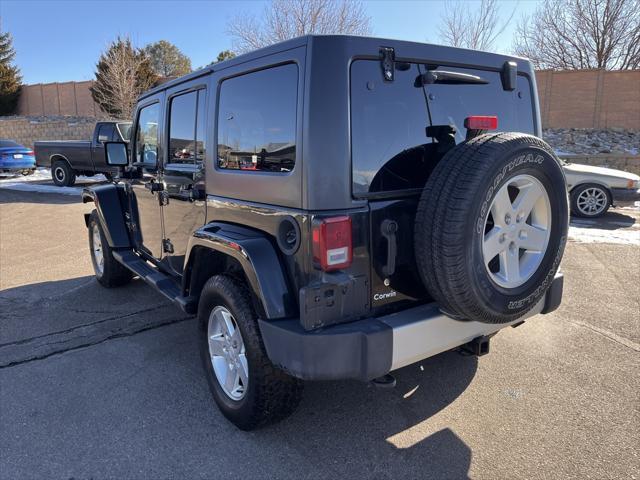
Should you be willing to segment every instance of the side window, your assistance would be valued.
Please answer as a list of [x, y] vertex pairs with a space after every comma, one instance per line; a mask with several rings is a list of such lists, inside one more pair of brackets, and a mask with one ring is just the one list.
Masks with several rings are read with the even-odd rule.
[[155, 166], [158, 154], [158, 135], [159, 111], [159, 104], [156, 103], [145, 107], [140, 110], [138, 118], [138, 122], [136, 127], [135, 144], [135, 161], [139, 163], [143, 163]]
[[102, 124], [98, 130], [98, 142], [103, 143], [107, 141], [112, 141], [114, 136], [114, 130], [112, 125], [106, 124]]
[[289, 172], [293, 170], [295, 162], [295, 153], [298, 71], [297, 64], [288, 64], [243, 75], [223, 81], [221, 85], [218, 115], [218, 168], [248, 171]]
[[174, 164], [178, 163], [185, 164], [191, 164], [202, 163], [204, 156], [205, 114], [205, 90], [200, 90], [173, 97], [170, 104], [168, 163]]
[[193, 164], [195, 160], [195, 132], [197, 100], [197, 92], [191, 92], [186, 94], [180, 95], [172, 98], [170, 104], [169, 146], [167, 162], [174, 164], [179, 163]]

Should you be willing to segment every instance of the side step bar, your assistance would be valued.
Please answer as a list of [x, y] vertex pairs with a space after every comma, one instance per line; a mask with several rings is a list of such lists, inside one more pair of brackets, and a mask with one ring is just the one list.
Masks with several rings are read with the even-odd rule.
[[113, 251], [113, 255], [116, 260], [142, 279], [175, 304], [185, 312], [194, 315], [197, 311], [197, 299], [193, 297], [182, 297], [180, 289], [176, 282], [169, 276], [156, 269], [130, 250], [122, 250], [118, 251]]

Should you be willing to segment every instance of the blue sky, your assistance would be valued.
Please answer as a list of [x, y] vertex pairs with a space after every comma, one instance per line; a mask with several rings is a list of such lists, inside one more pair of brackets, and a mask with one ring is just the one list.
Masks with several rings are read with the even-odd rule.
[[[93, 79], [96, 62], [101, 52], [118, 35], [129, 35], [137, 47], [162, 39], [172, 42], [191, 58], [194, 68], [210, 63], [220, 51], [231, 48], [231, 38], [225, 33], [228, 20], [238, 14], [262, 12], [265, 2], [261, 0], [246, 1], [200, 0], [146, 0], [142, 1], [90, 0], [61, 1], [55, 0], [0, 0], [1, 30], [12, 32], [16, 54], [16, 62], [20, 68], [25, 83], [54, 82]], [[371, 19], [374, 36], [438, 43], [438, 20], [445, 7], [443, 1], [405, 0], [370, 0], [362, 2]], [[513, 23], [498, 40], [495, 51], [509, 52], [515, 19], [521, 14], [533, 12], [539, 0], [500, 1], [502, 15], [508, 17], [515, 8], [516, 13]], [[469, 0], [469, 7], [473, 8], [476, 2]]]

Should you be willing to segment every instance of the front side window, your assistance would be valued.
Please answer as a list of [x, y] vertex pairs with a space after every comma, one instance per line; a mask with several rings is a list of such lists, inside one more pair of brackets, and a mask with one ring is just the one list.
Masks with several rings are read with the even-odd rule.
[[203, 162], [204, 152], [204, 131], [205, 109], [204, 105], [205, 95], [204, 90], [190, 92], [177, 96], [171, 99], [170, 107], [168, 163], [173, 164], [194, 164]]
[[221, 83], [218, 116], [218, 168], [253, 172], [273, 172], [284, 173], [292, 171], [295, 163], [296, 145], [296, 125], [298, 70], [296, 64], [287, 64], [231, 78]]
[[135, 154], [135, 161], [153, 166], [157, 165], [158, 144], [159, 104], [155, 103], [141, 109], [139, 113], [135, 139], [136, 143]]

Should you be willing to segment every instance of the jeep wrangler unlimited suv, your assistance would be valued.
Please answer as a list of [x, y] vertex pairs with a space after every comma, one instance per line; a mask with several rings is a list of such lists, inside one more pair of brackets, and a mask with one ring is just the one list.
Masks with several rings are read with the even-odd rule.
[[122, 167], [116, 182], [84, 189], [83, 199], [96, 207], [86, 218], [92, 259], [98, 281], [106, 287], [123, 285], [137, 275], [188, 313], [197, 314], [201, 335], [201, 356], [213, 396], [224, 415], [243, 430], [290, 415], [300, 400], [302, 380], [390, 378], [389, 372], [461, 345], [479, 355], [488, 352], [488, 339], [499, 330], [558, 307], [562, 293], [562, 276], [557, 273], [567, 237], [568, 203], [564, 175], [557, 158], [542, 139], [534, 73], [528, 60], [481, 52], [391, 40], [342, 36], [304, 36], [219, 63], [147, 91], [138, 101], [130, 143], [106, 142], [108, 164]]

